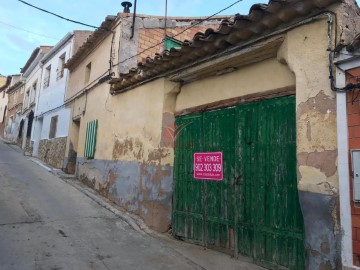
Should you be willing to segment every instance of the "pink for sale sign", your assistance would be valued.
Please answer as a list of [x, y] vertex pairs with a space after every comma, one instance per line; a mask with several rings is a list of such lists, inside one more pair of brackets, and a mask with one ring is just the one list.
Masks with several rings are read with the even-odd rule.
[[204, 180], [223, 181], [223, 156], [222, 152], [207, 152], [203, 153], [194, 153], [194, 162], [193, 160], [194, 168], [194, 177], [195, 179]]

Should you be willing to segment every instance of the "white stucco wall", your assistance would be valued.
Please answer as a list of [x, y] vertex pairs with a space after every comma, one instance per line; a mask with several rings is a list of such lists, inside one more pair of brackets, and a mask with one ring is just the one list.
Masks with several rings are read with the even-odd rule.
[[[34, 135], [33, 137], [34, 141], [33, 156], [38, 156], [39, 146], [40, 140], [50, 139], [49, 135], [51, 124], [51, 118], [58, 115], [55, 138], [64, 137], [68, 136], [70, 116], [70, 110], [64, 107], [64, 99], [67, 88], [67, 84], [69, 72], [68, 69], [64, 69], [63, 77], [59, 78], [58, 75], [60, 58], [65, 55], [65, 63], [71, 58], [72, 54], [74, 38], [72, 37], [60, 47], [52, 50], [44, 57], [45, 61], [42, 64], [41, 87], [38, 95], [35, 113], [34, 130]], [[47, 75], [47, 69], [51, 65], [49, 86], [44, 87], [44, 82]]]
[[65, 108], [61, 108], [61, 109], [54, 111], [43, 116], [42, 124], [42, 128], [40, 134], [40, 140], [49, 139], [50, 126], [51, 122], [51, 118], [55, 116], [58, 116], [56, 132], [55, 136], [56, 138], [69, 136], [68, 135], [69, 127], [69, 122], [71, 110]]
[[6, 105], [7, 107], [8, 101], [8, 96], [5, 91], [5, 90], [2, 92], [0, 92], [0, 123], [4, 122], [3, 121], [4, 112]]
[[[57, 70], [59, 65], [60, 57], [65, 54], [65, 63], [71, 57], [72, 45], [73, 43], [71, 38], [65, 45], [61, 48], [47, 61], [43, 65], [40, 94], [38, 100], [35, 115], [36, 116], [43, 114], [60, 106], [64, 105], [64, 97], [66, 89], [68, 74], [68, 69], [64, 69], [64, 73], [62, 78], [57, 79]], [[45, 88], [44, 86], [44, 82], [46, 74], [46, 70], [51, 64], [50, 81], [49, 86]]]
[[31, 102], [30, 100], [26, 102], [27, 91], [29, 91], [29, 100], [33, 94], [33, 90], [32, 87], [35, 82], [36, 82], [36, 93], [35, 95], [37, 96], [40, 89], [42, 72], [42, 67], [38, 63], [35, 68], [33, 70], [26, 78], [25, 85], [24, 89], [25, 89], [23, 104], [23, 113], [29, 113], [27, 112], [36, 102], [36, 96], [32, 103]]

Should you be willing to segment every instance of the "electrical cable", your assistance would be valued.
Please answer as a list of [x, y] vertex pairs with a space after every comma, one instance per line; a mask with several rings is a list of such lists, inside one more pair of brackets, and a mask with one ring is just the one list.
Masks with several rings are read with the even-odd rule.
[[22, 0], [16, 0], [24, 4], [41, 11], [57, 17], [64, 20], [81, 25], [89, 27], [96, 29], [98, 29], [99, 28], [105, 30], [109, 30], [107, 29], [103, 29], [103, 28], [88, 24], [78, 21], [63, 17], [63, 16], [57, 14], [41, 8], [33, 5], [29, 3]]
[[108, 70], [107, 70], [98, 77], [92, 81], [90, 82], [84, 87], [75, 94], [69, 98], [64, 101], [64, 104], [66, 104], [70, 102], [83, 94], [83, 92], [88, 91], [93, 88], [96, 84], [92, 85], [93, 83], [97, 81], [101, 78], [106, 74], [108, 73]]
[[[244, 0], [238, 0], [233, 3], [219, 11], [209, 16], [186, 28], [175, 35], [171, 36], [171, 38], [174, 38], [182, 34], [188, 30], [210, 19], [224, 11], [243, 1]], [[164, 40], [162, 40], [162, 41], [152, 46], [151, 46], [144, 50], [119, 62], [113, 65], [113, 66], [117, 66], [129, 60], [142, 54], [143, 53], [164, 43]], [[21, 0], [17, 0], [19, 1]]]
[[[100, 79], [107, 73], [110, 71], [108, 70], [101, 75], [97, 78], [91, 82], [89, 83], [77, 93], [71, 97], [64, 101], [64, 104], [67, 104], [73, 100], [80, 96], [85, 92], [86, 92], [90, 91], [93, 87], [99, 83], [99, 82], [95, 84], [90, 87], [89, 86]], [[202, 23], [203, 22], [208, 20], [222, 12], [230, 8], [236, 4], [243, 1], [244, 0], [238, 0], [232, 4], [213, 14], [212, 15], [205, 18], [185, 29], [181, 32], [173, 36], [173, 38], [196, 26]], [[150, 50], [150, 49], [162, 44], [164, 40], [163, 41], [144, 50], [122, 61], [112, 65], [112, 67], [118, 66], [120, 64], [137, 56], [146, 51]], [[21, 0], [17, 0], [22, 2], [24, 2]]]
[[0, 21], [0, 24], [2, 24], [15, 29], [26, 32], [30, 34], [31, 34], [44, 37], [47, 38], [55, 40], [59, 40], [59, 39], [54, 37], [48, 36], [41, 34], [33, 32], [30, 31], [16, 26]]

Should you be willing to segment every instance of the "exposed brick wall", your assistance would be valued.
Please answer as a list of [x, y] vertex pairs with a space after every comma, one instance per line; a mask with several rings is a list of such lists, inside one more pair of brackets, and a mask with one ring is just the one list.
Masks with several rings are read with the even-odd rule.
[[[143, 28], [139, 30], [139, 40], [138, 53], [139, 53], [159, 43], [164, 39], [165, 35], [165, 30], [161, 28], [147, 29]], [[193, 28], [187, 30], [174, 38], [181, 41], [187, 40], [191, 40], [197, 32], [205, 32], [206, 29], [211, 28], [216, 29], [219, 27], [219, 23], [215, 25], [200, 25]], [[156, 53], [161, 53], [164, 49], [164, 43], [159, 45], [146, 51], [147, 52], [141, 53], [138, 57], [138, 62], [143, 61], [147, 57], [154, 57]], [[185, 26], [167, 29], [167, 35], [171, 37], [176, 35], [181, 32], [185, 29], [189, 27], [189, 25]]]
[[[360, 90], [355, 90], [347, 93], [347, 108], [348, 122], [349, 142], [350, 172], [352, 171], [351, 156], [351, 150], [356, 149], [360, 149], [360, 105], [359, 101], [360, 95]], [[360, 203], [356, 205], [353, 201], [353, 186], [352, 175], [350, 175], [350, 200], [352, 219], [352, 226], [353, 248], [353, 262], [355, 266], [360, 266]], [[347, 75], [347, 83], [354, 83], [358, 82], [356, 77], [360, 77], [360, 67], [349, 71]]]

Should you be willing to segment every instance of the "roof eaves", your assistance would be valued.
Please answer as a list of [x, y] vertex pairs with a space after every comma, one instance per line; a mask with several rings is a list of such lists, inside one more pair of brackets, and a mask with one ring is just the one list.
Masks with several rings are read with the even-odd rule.
[[71, 70], [72, 70], [77, 67], [80, 62], [94, 49], [99, 42], [100, 42], [107, 36], [111, 33], [111, 28], [113, 27], [117, 17], [115, 16], [110, 16], [110, 15], [106, 17], [106, 18], [102, 23], [99, 28], [94, 31], [87, 39], [86, 41], [78, 50], [69, 60], [65, 65], [65, 67]]
[[29, 67], [38, 54], [40, 50], [40, 47], [38, 47], [34, 49], [31, 55], [27, 61], [24, 67], [22, 68], [21, 69], [21, 73], [25, 73], [26, 71]]
[[73, 37], [74, 33], [75, 32], [69, 32], [47, 53], [45, 55], [41, 60], [42, 65], [43, 64], [45, 63], [59, 50]]
[[6, 93], [8, 93], [8, 94], [16, 90], [25, 84], [23, 80], [16, 82], [15, 84], [8, 89], [7, 89]]
[[124, 89], [153, 77], [158, 76], [170, 70], [173, 70], [190, 63], [225, 50], [230, 47], [245, 43], [249, 41], [265, 34], [269, 34], [285, 27], [299, 18], [304, 18], [313, 16], [332, 4], [342, 0], [320, 0], [316, 1], [310, 0], [300, 0], [296, 1], [290, 0], [270, 0], [268, 4], [256, 4], [251, 7], [248, 15], [243, 15], [237, 14], [233, 20], [223, 20], [219, 28], [216, 30], [209, 28], [203, 33], [199, 32], [195, 34], [192, 40], [186, 41], [178, 48], [173, 48], [168, 51], [166, 50], [152, 58], [147, 58], [142, 62], [138, 63], [138, 67], [131, 69], [127, 74], [120, 74], [119, 78], [115, 78], [110, 81], [112, 93], [120, 92]]
[[4, 90], [10, 85], [11, 81], [11, 76], [7, 76], [6, 82], [5, 85], [0, 88], [0, 92], [2, 92]]
[[346, 50], [351, 53], [352, 53], [360, 48], [360, 33], [357, 35], [356, 35], [352, 42], [348, 45], [346, 46]]

